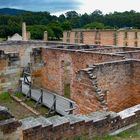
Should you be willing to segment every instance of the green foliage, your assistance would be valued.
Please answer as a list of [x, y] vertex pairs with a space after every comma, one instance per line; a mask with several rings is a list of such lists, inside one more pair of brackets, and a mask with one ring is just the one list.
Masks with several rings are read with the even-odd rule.
[[32, 39], [42, 39], [43, 37], [44, 30], [45, 31], [47, 31], [47, 26], [41, 25], [32, 25], [34, 26], [29, 26], [28, 25], [27, 30], [30, 31], [32, 36], [31, 35]]
[[9, 93], [1, 93], [0, 96], [0, 102], [10, 101], [8, 100], [10, 100], [10, 96]]
[[88, 24], [84, 26], [84, 28], [89, 29], [104, 29], [105, 27], [106, 26], [102, 23], [97, 22], [93, 22], [93, 23]]
[[113, 28], [117, 28], [128, 27], [139, 28], [140, 30], [140, 13], [132, 10], [130, 11], [121, 12], [117, 12], [106, 14], [104, 15], [100, 10], [96, 10], [90, 14], [84, 13], [86, 14], [81, 15], [74, 11], [70, 11], [65, 14], [66, 15], [63, 14], [58, 17], [52, 15], [48, 12], [22, 12], [19, 14], [13, 14], [14, 10], [13, 13], [10, 9], [11, 15], [0, 15], [0, 38], [7, 38], [7, 36], [12, 35], [15, 33], [17, 33], [21, 34], [21, 25], [23, 21], [27, 23], [28, 27], [28, 30], [32, 32], [31, 33], [32, 39], [42, 39], [44, 31], [48, 31], [49, 37], [49, 39], [60, 39], [62, 36], [62, 32], [65, 30], [69, 30], [73, 28], [88, 28], [92, 29], [96, 28], [97, 29], [101, 29], [106, 28], [104, 29]]
[[72, 25], [70, 21], [67, 20], [63, 22], [61, 26], [63, 30], [71, 30], [72, 29]]

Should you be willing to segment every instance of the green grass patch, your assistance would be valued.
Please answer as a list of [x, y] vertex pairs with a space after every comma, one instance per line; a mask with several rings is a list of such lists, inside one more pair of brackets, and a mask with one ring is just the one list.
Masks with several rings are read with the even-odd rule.
[[[16, 117], [14, 118], [20, 119], [31, 116], [36, 116], [34, 114], [24, 107], [14, 100], [12, 99], [9, 93], [1, 93], [0, 96], [0, 105], [3, 106], [7, 107], [11, 113]], [[4, 119], [2, 116], [1, 119]]]
[[36, 101], [30, 99], [29, 101], [28, 99], [24, 101], [27, 105], [33, 108], [38, 111], [41, 115], [46, 115], [47, 112], [48, 114], [48, 108], [44, 107], [46, 106], [40, 105], [38, 105], [35, 109]]
[[14, 95], [20, 99], [24, 99], [26, 97], [21, 93], [17, 93]]
[[83, 137], [76, 138], [73, 140], [140, 140], [140, 122], [137, 126], [129, 130], [123, 132], [117, 135], [113, 136], [107, 136], [101, 137], [91, 138], [91, 139]]
[[70, 98], [70, 84], [64, 84], [64, 97], [69, 98]]
[[23, 102], [32, 108], [33, 108], [37, 111], [42, 115], [46, 115], [47, 112], [48, 114], [48, 108], [44, 107], [46, 106], [40, 105], [35, 108], [36, 103], [37, 102], [31, 99], [26, 99], [24, 95], [21, 93], [16, 93], [15, 96], [22, 100], [23, 100]]
[[0, 96], [0, 102], [2, 102], [9, 101], [11, 98], [9, 93], [1, 93]]

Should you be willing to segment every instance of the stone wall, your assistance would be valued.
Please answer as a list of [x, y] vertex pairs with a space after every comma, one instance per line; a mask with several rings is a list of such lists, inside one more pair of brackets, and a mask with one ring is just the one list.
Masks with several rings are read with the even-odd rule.
[[133, 77], [132, 81], [133, 85], [132, 89], [133, 91], [132, 98], [134, 103], [137, 104], [140, 102], [140, 88], [139, 84], [140, 80], [140, 70], [139, 72], [140, 68], [140, 64], [139, 61], [136, 61], [133, 65], [133, 70], [132, 68], [133, 72]]
[[18, 83], [20, 78], [20, 68], [18, 64], [19, 64], [19, 56], [16, 54], [6, 54], [2, 51], [1, 51], [2, 53], [0, 55], [0, 93], [4, 92], [11, 91], [15, 92], [16, 91], [18, 87]]
[[90, 49], [85, 49], [85, 51], [91, 51], [101, 53], [107, 53], [108, 55], [108, 53], [112, 54], [116, 54], [120, 52], [121, 53], [126, 53], [131, 51], [131, 52], [135, 51], [139, 51], [140, 49], [140, 48], [128, 47], [116, 47], [110, 46], [112, 47], [105, 47]]
[[12, 140], [18, 139], [20, 137], [18, 133], [17, 135], [17, 128], [21, 125], [18, 120], [16, 120], [8, 110], [7, 108], [0, 106], [0, 139], [3, 140], [11, 139]]
[[61, 117], [62, 116], [55, 116], [48, 118], [47, 118], [40, 116], [36, 118], [32, 117], [26, 118], [23, 119], [18, 121], [13, 118], [5, 119], [7, 120], [0, 121], [0, 139], [11, 139], [16, 140], [14, 139], [25, 140], [54, 140], [59, 139], [57, 140], [73, 139], [81, 137], [82, 138], [90, 138], [101, 137], [105, 135], [113, 135], [117, 133], [117, 132], [121, 132], [134, 127], [140, 122], [140, 104], [124, 110], [118, 113], [112, 112], [97, 112], [91, 113], [87, 115], [69, 115]]
[[72, 98], [78, 105], [80, 109], [80, 112], [84, 114], [92, 111], [101, 110], [107, 109], [113, 111], [118, 112], [132, 106], [140, 103], [139, 93], [139, 89], [138, 85], [140, 77], [135, 75], [139, 75], [139, 66], [140, 62], [139, 61], [131, 60], [125, 60], [127, 61], [108, 62], [106, 63], [96, 64], [92, 66], [91, 67], [77, 73], [77, 79], [74, 80], [73, 85], [74, 85], [73, 90], [74, 93]]
[[58, 139], [59, 140], [72, 139], [81, 137], [92, 138], [99, 136], [102, 140], [102, 136], [110, 134], [111, 135], [112, 135], [119, 130], [120, 132], [124, 130], [129, 129], [137, 125], [137, 124], [140, 120], [140, 105], [136, 105], [138, 106], [135, 106], [118, 113], [112, 112], [97, 112], [91, 113], [85, 116], [79, 115], [69, 115], [64, 117], [56, 116], [49, 118], [40, 117], [38, 118], [28, 118], [21, 120], [22, 124], [23, 136], [23, 140], [44, 140], [46, 139], [50, 140], [54, 140]]
[[43, 49], [43, 60], [45, 65], [42, 72], [42, 83], [44, 88], [51, 90], [61, 95], [65, 94], [64, 93], [63, 78], [63, 69], [64, 69], [63, 65], [64, 61], [66, 61], [70, 63], [69, 70], [70, 68], [71, 80], [71, 97], [72, 97], [74, 93], [73, 90], [73, 81], [76, 77], [76, 72], [77, 72], [81, 69], [88, 67], [88, 65], [95, 63], [111, 61], [116, 60], [121, 60], [124, 58], [121, 56], [106, 54], [101, 54], [97, 53], [80, 51], [64, 49], [52, 49], [46, 48], [48, 49]]

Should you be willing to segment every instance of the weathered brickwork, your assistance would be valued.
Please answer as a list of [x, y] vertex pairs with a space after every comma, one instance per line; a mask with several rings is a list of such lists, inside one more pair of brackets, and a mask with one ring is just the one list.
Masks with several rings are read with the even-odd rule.
[[136, 47], [140, 46], [140, 30], [136, 29], [130, 29], [110, 30], [90, 30], [80, 29], [82, 30], [77, 30], [65, 31], [63, 34], [63, 42], [76, 43], [82, 43], [90, 45], [97, 44], [98, 44], [106, 46], [110, 45], [124, 47], [122, 46], [127, 46]]
[[20, 136], [16, 134], [17, 132], [17, 128], [21, 125], [18, 120], [15, 119], [13, 115], [9, 112], [7, 108], [0, 106], [0, 139], [3, 140], [7, 139], [11, 139], [15, 140], [13, 139], [18, 139]]
[[108, 61], [119, 60], [123, 59], [123, 56], [112, 55], [108, 54], [103, 54], [90, 52], [76, 51], [60, 49], [52, 49], [46, 48], [48, 49], [43, 49], [43, 58], [45, 65], [44, 69], [43, 67], [42, 78], [42, 83], [44, 88], [48, 88], [48, 89], [60, 94], [61, 95], [65, 94], [64, 93], [63, 88], [64, 90], [63, 81], [63, 62], [66, 61], [70, 63], [71, 85], [71, 99], [74, 94], [73, 90], [73, 86], [74, 86], [73, 82], [76, 77], [76, 73], [81, 69], [85, 68], [89, 65], [93, 63], [97, 63], [104, 62]]
[[[13, 118], [4, 118], [6, 119], [0, 121], [0, 138], [2, 139], [6, 139], [33, 140], [55, 140], [74, 139], [80, 137], [93, 138], [98, 136], [99, 137], [110, 134], [111, 135], [116, 134], [117, 130], [122, 131], [135, 127], [140, 120], [140, 105], [137, 105], [130, 108], [124, 110], [118, 113], [112, 112], [97, 112], [91, 113], [87, 115], [68, 115], [63, 117], [57, 116], [59, 115], [55, 116], [48, 118], [47, 118], [40, 116], [36, 118], [32, 117], [26, 118], [19, 121]], [[7, 110], [5, 112], [9, 113], [7, 111]], [[2, 112], [1, 110], [0, 113]]]
[[[139, 48], [127, 48], [123, 47], [117, 48], [113, 47], [108, 47], [106, 48], [100, 48], [80, 50], [63, 49], [53, 48], [46, 48], [42, 49], [43, 62], [42, 69], [38, 71], [35, 71], [37, 76], [34, 76], [38, 83], [37, 85], [42, 85], [42, 87], [52, 91], [60, 95], [64, 96], [64, 84], [69, 82], [70, 86], [70, 98], [75, 101], [78, 105], [81, 114], [85, 114], [91, 112], [91, 111], [104, 110], [120, 111], [126, 108], [137, 104], [131, 97], [132, 92], [134, 95], [134, 90], [132, 89], [136, 86], [131, 82], [136, 80], [132, 80], [133, 70], [132, 65], [135, 61], [131, 62], [126, 59], [140, 59], [140, 55]], [[89, 68], [96, 64], [96, 66], [99, 64], [99, 69], [95, 68], [95, 74], [94, 76], [98, 77], [92, 82], [92, 78], [87, 75], [79, 73], [81, 69]], [[69, 73], [65, 72], [66, 68], [65, 64], [68, 64], [68, 72]], [[125, 59], [127, 60], [123, 62], [119, 61]], [[99, 85], [96, 88], [96, 82]], [[112, 64], [108, 64], [109, 61]], [[100, 65], [99, 63], [104, 63]], [[120, 100], [120, 95], [122, 97]], [[92, 84], [95, 83], [95, 85]], [[95, 88], [92, 87], [95, 86]], [[104, 100], [101, 99], [104, 98]]]
[[139, 105], [138, 105], [131, 108], [124, 110], [123, 111], [118, 113], [112, 112], [97, 112], [91, 113], [86, 116], [78, 115], [77, 116], [73, 115], [69, 115], [65, 117], [56, 116], [49, 118], [40, 117], [36, 119], [34, 118], [29, 118], [22, 120], [21, 120], [23, 127], [22, 125], [23, 135], [23, 140], [35, 140], [33, 139], [39, 140], [43, 140], [47, 139], [50, 140], [54, 140], [58, 139], [59, 140], [70, 139], [74, 139], [80, 137], [92, 138], [97, 137], [101, 137], [107, 134], [113, 134], [116, 130], [120, 130], [127, 127], [131, 128], [137, 125], [138, 124], [136, 123], [140, 121], [139, 117], [140, 111]]
[[19, 62], [19, 58], [18, 54], [6, 54], [2, 51], [1, 50], [0, 59], [0, 93], [3, 92], [12, 91], [16, 91], [18, 87], [18, 82], [20, 78], [20, 68], [18, 64]]
[[[93, 68], [88, 68], [83, 71], [82, 71], [77, 74], [77, 79], [74, 83], [75, 87], [74, 86], [75, 91], [73, 92], [77, 93], [74, 97], [80, 108], [82, 114], [88, 113], [92, 111], [100, 110], [102, 106], [102, 102], [106, 102], [107, 104], [108, 110], [118, 112], [132, 106], [140, 103], [139, 92], [139, 87], [137, 83], [139, 82], [139, 76], [135, 76], [140, 74], [138, 72], [140, 62], [138, 61], [134, 61], [130, 60], [128, 61], [124, 61], [109, 63], [105, 63], [94, 65], [94, 67]], [[99, 100], [92, 80], [88, 77], [88, 73], [87, 72], [91, 69], [93, 75], [97, 77], [97, 87], [100, 87], [100, 92], [103, 99]]]

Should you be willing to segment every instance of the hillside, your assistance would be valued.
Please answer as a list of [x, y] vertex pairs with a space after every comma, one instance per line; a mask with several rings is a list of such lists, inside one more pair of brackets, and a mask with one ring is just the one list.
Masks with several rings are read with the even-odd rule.
[[0, 9], [0, 15], [17, 15], [22, 14], [26, 12], [28, 12], [28, 11], [16, 9], [7, 8], [4, 8]]

